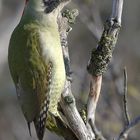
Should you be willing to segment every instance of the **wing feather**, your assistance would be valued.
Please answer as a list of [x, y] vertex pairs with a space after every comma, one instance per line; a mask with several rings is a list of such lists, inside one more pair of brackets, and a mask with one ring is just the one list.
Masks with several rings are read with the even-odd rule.
[[[12, 76], [16, 86], [17, 90], [18, 97], [21, 102], [21, 106], [26, 119], [28, 123], [34, 122], [38, 138], [41, 140], [43, 139], [43, 137], [45, 129], [47, 114], [48, 109], [49, 105], [49, 99], [51, 92], [51, 85], [52, 79], [51, 81], [52, 75], [53, 65], [50, 59], [44, 60], [42, 56], [41, 44], [39, 30], [40, 30], [36, 24], [30, 24], [24, 25], [24, 26], [19, 28], [17, 27], [12, 36], [9, 49], [9, 65], [11, 73]], [[22, 31], [21, 28], [25, 28]], [[19, 82], [20, 79], [20, 84]]]

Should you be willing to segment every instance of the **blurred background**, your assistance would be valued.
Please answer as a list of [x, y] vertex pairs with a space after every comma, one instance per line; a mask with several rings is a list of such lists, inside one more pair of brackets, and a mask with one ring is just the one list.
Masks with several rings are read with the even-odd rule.
[[[123, 93], [123, 69], [125, 65], [127, 67], [128, 79], [128, 106], [131, 119], [135, 118], [136, 116], [140, 114], [140, 64], [140, 46], [139, 48], [140, 40], [140, 18], [139, 20], [140, 12], [140, 0], [131, 1], [133, 0], [126, 0], [124, 4], [123, 16], [122, 21], [122, 26], [118, 42], [113, 55], [113, 59], [107, 71], [104, 76], [102, 90], [97, 109], [96, 118], [96, 123], [98, 127], [102, 132], [107, 139], [110, 140], [117, 136], [122, 129], [124, 125], [124, 119], [122, 103]], [[79, 9], [80, 14], [76, 21], [76, 25], [73, 25], [73, 29], [69, 35], [69, 46], [71, 61], [71, 66], [73, 73], [73, 81], [72, 86], [73, 92], [77, 100], [77, 105], [80, 109], [86, 104], [89, 88], [89, 79], [88, 75], [86, 71], [86, 67], [92, 48], [96, 46], [99, 39], [101, 35], [103, 28], [103, 24], [110, 15], [111, 11], [111, 0], [75, 0], [68, 6], [71, 8], [75, 8]], [[24, 5], [24, 0], [0, 0], [0, 140], [36, 140], [36, 137], [34, 127], [32, 127], [32, 138], [30, 138], [28, 131], [26, 122], [23, 116], [17, 101], [15, 89], [11, 78], [9, 72], [7, 61], [7, 57], [8, 47], [10, 36], [13, 30], [19, 21], [22, 14], [23, 9]], [[140, 128], [138, 125], [130, 134], [128, 140], [140, 140]], [[61, 140], [63, 139], [47, 131], [46, 139], [57, 140]]]

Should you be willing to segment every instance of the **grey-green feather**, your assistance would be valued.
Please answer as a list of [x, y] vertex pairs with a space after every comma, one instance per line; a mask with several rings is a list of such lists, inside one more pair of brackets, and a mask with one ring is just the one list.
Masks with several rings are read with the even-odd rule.
[[[39, 140], [42, 140], [46, 124], [46, 120], [48, 111], [55, 116], [60, 116], [57, 110], [57, 106], [61, 96], [61, 93], [64, 87], [65, 79], [65, 71], [62, 52], [60, 42], [60, 38], [58, 30], [57, 19], [56, 12], [52, 13], [48, 15], [44, 15], [44, 13], [35, 10], [35, 11], [30, 12], [29, 8], [27, 7], [21, 20], [17, 27], [15, 29], [11, 37], [9, 47], [9, 51], [8, 58], [10, 71], [17, 90], [18, 99], [19, 99], [22, 110], [26, 119], [28, 123], [34, 121], [34, 122]], [[33, 16], [33, 14], [37, 16]]]

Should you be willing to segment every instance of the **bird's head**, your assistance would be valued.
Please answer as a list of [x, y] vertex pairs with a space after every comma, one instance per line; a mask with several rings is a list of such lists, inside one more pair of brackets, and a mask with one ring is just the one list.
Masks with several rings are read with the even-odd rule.
[[47, 13], [49, 13], [56, 9], [58, 9], [60, 12], [61, 10], [68, 2], [69, 1], [71, 0], [43, 0], [45, 8], [46, 8], [45, 11]]

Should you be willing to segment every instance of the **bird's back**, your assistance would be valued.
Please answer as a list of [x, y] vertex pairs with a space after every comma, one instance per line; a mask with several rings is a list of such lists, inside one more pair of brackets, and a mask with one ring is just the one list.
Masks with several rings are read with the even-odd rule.
[[[26, 22], [18, 25], [14, 31], [11, 37], [9, 48], [9, 53], [8, 58], [9, 62], [9, 66], [12, 77], [16, 86], [18, 98], [20, 102], [22, 109], [27, 121], [30, 122], [35, 121], [35, 123], [41, 125], [39, 126], [35, 125], [40, 129], [46, 124], [41, 124], [46, 118], [48, 109], [53, 114], [57, 114], [57, 108], [58, 100], [60, 99], [61, 93], [63, 89], [65, 80], [65, 71], [62, 52], [60, 43], [60, 39], [58, 29], [48, 28], [36, 21]], [[44, 132], [39, 132], [42, 133]]]

